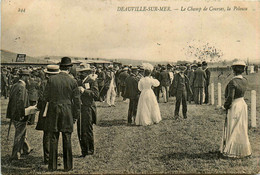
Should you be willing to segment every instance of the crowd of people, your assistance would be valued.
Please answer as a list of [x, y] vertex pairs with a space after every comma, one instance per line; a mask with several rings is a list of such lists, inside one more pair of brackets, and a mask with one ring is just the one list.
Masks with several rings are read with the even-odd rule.
[[[176, 98], [174, 117], [176, 119], [180, 119], [179, 110], [182, 103], [182, 115], [184, 119], [188, 118], [187, 113], [187, 103], [194, 103], [198, 105], [207, 104], [209, 101], [209, 93], [208, 89], [211, 74], [205, 61], [194, 64], [170, 65], [172, 64], [151, 66], [148, 62], [138, 66], [125, 65], [121, 67], [110, 65], [107, 67], [99, 66], [95, 67], [88, 64], [82, 63], [78, 68], [74, 68], [70, 58], [68, 57], [63, 57], [59, 65], [49, 65], [45, 68], [43, 67], [22, 69], [6, 67], [2, 67], [1, 78], [1, 93], [6, 99], [9, 95], [9, 101], [7, 111], [7, 118], [10, 118], [15, 127], [15, 136], [13, 149], [10, 161], [20, 159], [21, 154], [28, 154], [32, 151], [26, 139], [26, 124], [35, 124], [35, 113], [25, 114], [26, 109], [31, 106], [36, 106], [39, 112], [38, 121], [35, 129], [44, 131], [43, 140], [44, 163], [48, 164], [48, 168], [51, 172], [57, 169], [58, 146], [59, 133], [62, 132], [64, 168], [66, 172], [73, 168], [71, 138], [71, 134], [73, 130], [73, 124], [77, 122], [77, 129], [78, 137], [81, 149], [81, 157], [94, 154], [94, 147], [93, 126], [97, 121], [97, 111], [96, 102], [106, 102], [108, 107], [116, 107], [115, 100], [117, 96], [123, 98], [123, 102], [129, 99], [129, 104], [127, 121], [127, 125], [140, 125], [144, 126], [158, 123], [162, 120], [159, 107], [160, 97], [163, 96], [163, 102], [166, 104], [171, 96]], [[251, 149], [247, 134], [247, 127], [243, 127], [243, 136], [248, 141], [242, 144], [239, 138], [242, 129], [238, 127], [235, 136], [231, 135], [235, 126], [234, 122], [229, 122], [237, 114], [234, 108], [231, 104], [237, 100], [237, 105], [243, 105], [243, 111], [240, 111], [241, 122], [246, 122], [247, 109], [243, 101], [243, 97], [247, 83], [241, 75], [243, 71], [234, 69], [237, 79], [232, 79], [233, 81], [228, 86], [226, 93], [226, 100], [225, 107], [227, 111], [227, 121], [225, 127], [221, 152], [228, 156], [247, 156], [251, 154]], [[235, 67], [240, 67], [244, 70], [245, 66], [240, 64], [232, 66]]]

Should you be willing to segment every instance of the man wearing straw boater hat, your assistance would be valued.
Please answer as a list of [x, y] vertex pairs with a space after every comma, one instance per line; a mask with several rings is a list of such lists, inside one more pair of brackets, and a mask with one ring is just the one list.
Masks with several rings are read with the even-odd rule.
[[7, 113], [6, 117], [10, 119], [10, 123], [8, 131], [8, 137], [10, 131], [11, 123], [13, 123], [15, 128], [15, 135], [13, 148], [12, 153], [10, 160], [16, 160], [20, 159], [21, 153], [22, 150], [24, 155], [25, 154], [29, 154], [32, 150], [29, 145], [27, 141], [26, 130], [27, 123], [29, 119], [28, 115], [26, 114], [26, 110], [29, 106], [29, 102], [28, 93], [26, 87], [27, 82], [28, 84], [29, 74], [30, 76], [29, 70], [22, 70], [19, 74], [19, 81], [13, 85], [10, 91], [10, 96], [7, 109]]
[[81, 107], [81, 115], [78, 121], [77, 122], [77, 129], [82, 155], [79, 157], [85, 157], [85, 156], [94, 154], [94, 141], [93, 128], [93, 124], [96, 124], [96, 116], [97, 114], [95, 100], [98, 100], [99, 96], [98, 84], [96, 79], [94, 79], [90, 76], [92, 71], [92, 69], [89, 64], [86, 64], [80, 68], [79, 72], [81, 72], [81, 80], [79, 88], [80, 90], [82, 104]]
[[46, 129], [48, 125], [46, 122], [46, 112], [48, 112], [44, 109], [48, 109], [46, 107], [46, 102], [44, 98], [43, 93], [45, 89], [47, 82], [47, 81], [51, 76], [56, 75], [60, 72], [59, 67], [58, 65], [48, 65], [46, 70], [44, 70], [45, 74], [46, 74], [45, 77], [46, 77], [41, 83], [39, 90], [39, 99], [37, 104], [37, 108], [40, 110], [37, 123], [36, 130], [42, 130], [43, 132], [43, 148], [44, 160], [44, 164], [48, 164], [49, 159], [50, 145], [50, 132]]
[[81, 103], [80, 99], [80, 95], [78, 87], [76, 80], [72, 78], [69, 74], [72, 65], [70, 57], [62, 57], [60, 64], [60, 73], [56, 75], [50, 77], [47, 83], [44, 93], [45, 99], [49, 103], [48, 108], [46, 120], [48, 124], [48, 131], [51, 132], [51, 139], [50, 154], [48, 168], [51, 172], [57, 169], [58, 147], [59, 133], [62, 132], [63, 146], [63, 154], [64, 170], [67, 171], [71, 170], [73, 167], [71, 140], [71, 134], [73, 131], [73, 125], [80, 116]]

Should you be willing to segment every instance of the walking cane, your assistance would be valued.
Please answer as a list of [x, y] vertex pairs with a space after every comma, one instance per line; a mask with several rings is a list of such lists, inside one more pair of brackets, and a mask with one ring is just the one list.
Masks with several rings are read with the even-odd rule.
[[81, 113], [80, 116], [79, 121], [80, 119], [79, 123], [80, 127], [79, 125], [80, 129], [79, 127], [80, 132], [79, 130], [80, 134], [80, 138], [79, 138], [81, 142], [82, 137], [81, 128]]
[[[106, 85], [102, 86], [102, 87], [99, 94], [99, 99], [101, 99], [101, 93], [103, 96], [103, 93], [102, 92], [105, 86]], [[103, 97], [102, 100], [104, 100]]]
[[10, 121], [8, 129], [7, 140], [9, 140], [9, 136], [12, 122], [12, 119], [10, 119]]

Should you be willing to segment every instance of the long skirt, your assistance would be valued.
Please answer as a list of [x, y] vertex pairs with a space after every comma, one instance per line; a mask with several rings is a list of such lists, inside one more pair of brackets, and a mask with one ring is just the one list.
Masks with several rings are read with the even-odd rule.
[[137, 110], [136, 118], [135, 121], [136, 125], [140, 125], [144, 126], [151, 125], [155, 123], [159, 123], [162, 120], [161, 117], [159, 106], [155, 95], [152, 89], [144, 89], [146, 90], [142, 90], [138, 103]]
[[224, 155], [228, 157], [240, 158], [245, 157], [251, 155], [251, 148], [248, 136], [248, 112], [247, 105], [244, 100], [244, 98], [236, 98], [232, 103], [231, 107], [228, 111], [226, 119], [224, 126], [222, 141], [220, 148], [220, 152]]

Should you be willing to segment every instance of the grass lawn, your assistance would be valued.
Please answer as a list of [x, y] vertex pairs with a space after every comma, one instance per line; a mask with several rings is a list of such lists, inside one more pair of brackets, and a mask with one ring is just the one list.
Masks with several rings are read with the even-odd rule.
[[[225, 114], [214, 106], [210, 105], [204, 105], [200, 106], [193, 104], [188, 104], [188, 119], [175, 120], [173, 119], [175, 104], [175, 98], [170, 98], [170, 103], [159, 103], [163, 120], [159, 124], [145, 127], [141, 126], [126, 126], [127, 120], [128, 103], [122, 102], [122, 98], [117, 98], [116, 103], [116, 107], [108, 108], [105, 103], [97, 103], [98, 109], [98, 124], [94, 126], [95, 144], [95, 154], [84, 158], [77, 158], [81, 153], [75, 127], [72, 136], [72, 141], [74, 160], [74, 169], [68, 173], [78, 173], [76, 174], [89, 173], [147, 173], [212, 173], [216, 174], [231, 173], [238, 173], [255, 174], [260, 172], [260, 131], [259, 127], [260, 105], [260, 90], [259, 83], [260, 74], [245, 75], [249, 82], [249, 89], [245, 95], [245, 99], [249, 108], [249, 122], [250, 120], [250, 90], [257, 90], [257, 124], [258, 128], [249, 128], [249, 137], [252, 149], [253, 155], [249, 158], [234, 160], [221, 158], [214, 152], [218, 151], [221, 140]], [[35, 149], [31, 154], [22, 158], [22, 160], [15, 161], [10, 164], [8, 160], [12, 150], [14, 131], [14, 127], [12, 126], [9, 140], [6, 139], [9, 121], [5, 116], [8, 101], [2, 98], [1, 99], [1, 174], [59, 174], [63, 173], [62, 145], [60, 137], [59, 146], [59, 164], [58, 171], [54, 172], [47, 172], [47, 165], [43, 165], [42, 140], [42, 132], [35, 130], [35, 125], [28, 127], [28, 139], [31, 146]], [[212, 82], [215, 82], [215, 91], [217, 91], [217, 82], [221, 82], [223, 90], [232, 76], [227, 77], [228, 71], [218, 79], [216, 73], [212, 73]], [[214, 93], [216, 98], [217, 92]]]

